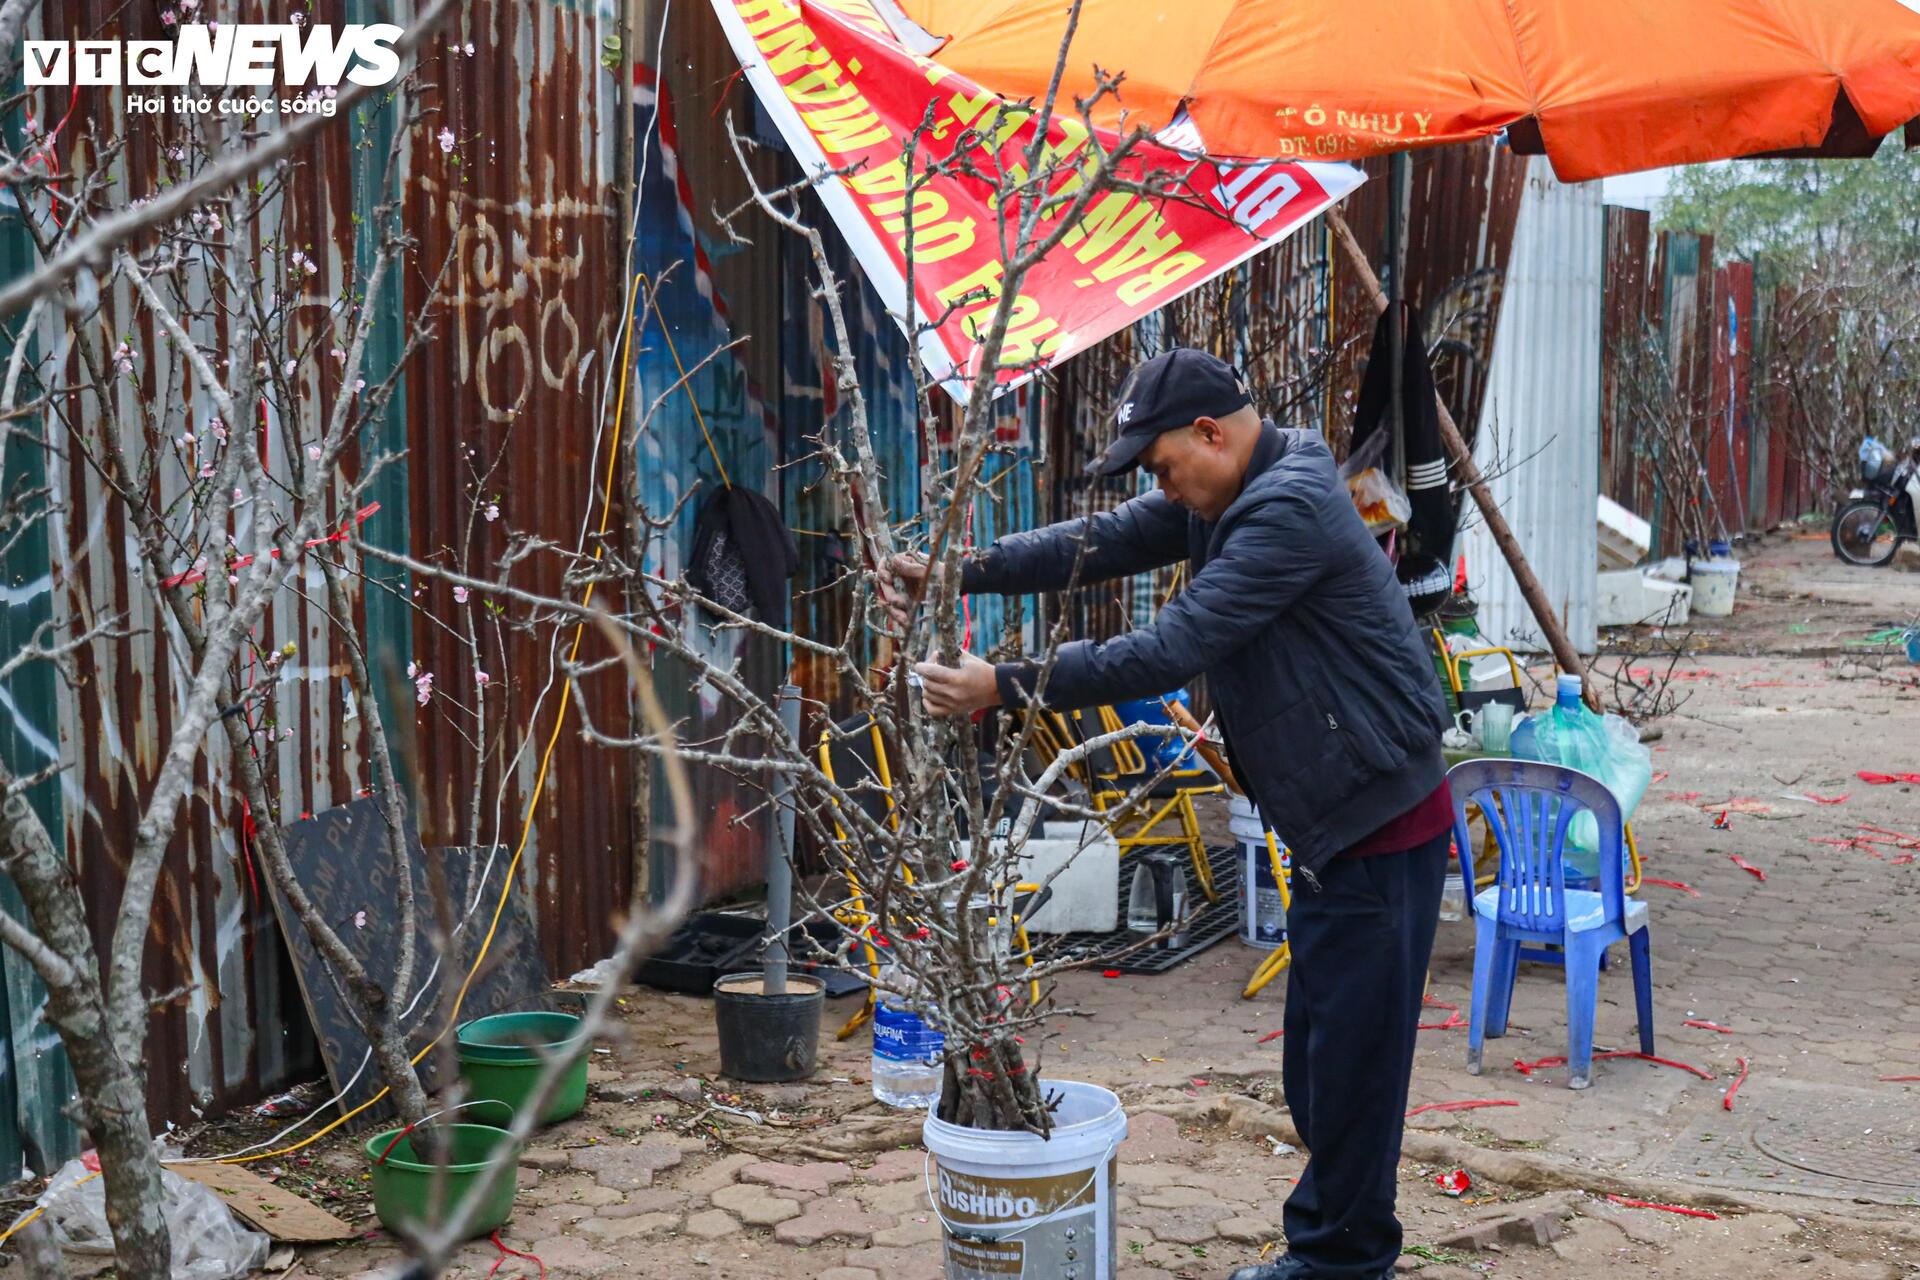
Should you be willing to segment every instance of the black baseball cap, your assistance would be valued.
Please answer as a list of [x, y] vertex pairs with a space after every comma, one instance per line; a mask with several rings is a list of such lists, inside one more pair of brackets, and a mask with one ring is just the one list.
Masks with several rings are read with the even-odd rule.
[[1088, 474], [1112, 476], [1130, 469], [1147, 445], [1161, 433], [1186, 427], [1202, 417], [1221, 418], [1252, 404], [1246, 381], [1232, 365], [1201, 349], [1175, 348], [1139, 364], [1122, 383], [1116, 397], [1114, 417], [1120, 433], [1112, 444], [1086, 468]]

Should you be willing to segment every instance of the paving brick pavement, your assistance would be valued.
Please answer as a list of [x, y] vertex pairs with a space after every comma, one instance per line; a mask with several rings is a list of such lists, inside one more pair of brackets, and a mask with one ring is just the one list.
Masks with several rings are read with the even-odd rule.
[[[1853, 774], [1919, 762], [1920, 692], [1874, 678], [1847, 679], [1840, 659], [1700, 657], [1692, 700], [1655, 745], [1657, 780], [1635, 822], [1650, 877], [1690, 884], [1700, 896], [1649, 884], [1658, 1049], [1712, 1077], [1630, 1059], [1597, 1063], [1591, 1090], [1568, 1090], [1563, 1067], [1521, 1073], [1512, 1064], [1564, 1054], [1564, 986], [1556, 969], [1523, 968], [1507, 1038], [1489, 1043], [1483, 1076], [1467, 1075], [1463, 1029], [1422, 1032], [1412, 1103], [1504, 1098], [1520, 1106], [1417, 1116], [1409, 1127], [1459, 1140], [1464, 1151], [1510, 1152], [1550, 1161], [1567, 1176], [1630, 1175], [1669, 1155], [1691, 1126], [1719, 1114], [1741, 1057], [1750, 1065], [1732, 1120], [1767, 1114], [1797, 1089], [1847, 1087], [1920, 1115], [1920, 1089], [1879, 1078], [1919, 1074], [1920, 862], [1900, 862], [1900, 850], [1815, 843], [1858, 834], [1861, 823], [1920, 834], [1920, 788], [1868, 786]], [[929, 1279], [940, 1274], [939, 1226], [926, 1201], [911, 1122], [888, 1127], [867, 1083], [868, 1039], [832, 1040], [851, 1003], [829, 1005], [816, 1078], [773, 1097], [717, 1080], [710, 1005], [697, 999], [640, 992], [628, 999], [625, 1030], [599, 1065], [613, 1077], [581, 1116], [540, 1136], [525, 1162], [542, 1180], [522, 1196], [502, 1239], [541, 1254], [551, 1274]], [[1120, 1152], [1120, 1277], [1218, 1277], [1276, 1244], [1281, 1205], [1305, 1156], [1273, 1153], [1265, 1135], [1141, 1110], [1145, 1101], [1252, 1095], [1278, 1105], [1281, 1015], [1283, 982], [1249, 1002], [1239, 996], [1255, 954], [1230, 942], [1159, 978], [1065, 977], [1059, 999], [1081, 1015], [1052, 1018], [1043, 1039], [1045, 1073], [1112, 1086], [1131, 1105], [1130, 1136]], [[1429, 1280], [1488, 1273], [1557, 1279], [1634, 1269], [1653, 1276], [1738, 1280], [1764, 1275], [1903, 1280], [1920, 1269], [1920, 1210], [1798, 1196], [1779, 1198], [1780, 1211], [1707, 1220], [1625, 1209], [1574, 1192], [1532, 1207], [1526, 1193], [1483, 1179], [1465, 1201], [1446, 1198], [1429, 1181], [1437, 1169], [1409, 1159], [1402, 1167], [1402, 1214]], [[1499, 1252], [1454, 1256], [1437, 1242], [1471, 1237], [1477, 1224], [1565, 1208], [1575, 1219], [1545, 1247], [1494, 1233]], [[1432, 970], [1432, 1000], [1465, 1008], [1471, 973], [1471, 926], [1443, 925]], [[1629, 967], [1620, 962], [1601, 975], [1597, 1037], [1602, 1047], [1633, 1047], [1637, 1036]], [[309, 1259], [318, 1276], [357, 1275], [392, 1255], [377, 1239]], [[499, 1256], [485, 1241], [463, 1252], [451, 1274], [479, 1277]], [[867, 1149], [833, 1147], [841, 1116], [878, 1129]], [[688, 1124], [710, 1098], [761, 1111], [760, 1125], [718, 1111]], [[1853, 1214], [1857, 1232], [1822, 1228], [1815, 1215]], [[1766, 870], [1764, 884], [1731, 863], [1730, 853]], [[1841, 805], [1787, 798], [1789, 794], [1848, 795]], [[1731, 808], [1730, 830], [1713, 829], [1719, 803]]]

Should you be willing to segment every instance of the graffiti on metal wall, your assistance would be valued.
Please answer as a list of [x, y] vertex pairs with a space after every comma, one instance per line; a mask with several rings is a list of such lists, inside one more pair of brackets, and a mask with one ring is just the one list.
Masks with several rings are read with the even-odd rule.
[[513, 422], [537, 387], [568, 395], [585, 393], [596, 353], [611, 340], [612, 317], [605, 313], [584, 325], [575, 310], [589, 239], [599, 239], [607, 210], [597, 205], [565, 198], [538, 206], [486, 198], [457, 189], [437, 194], [454, 241], [452, 275], [449, 289], [450, 331], [457, 350], [455, 369], [461, 382], [472, 387], [490, 423]]

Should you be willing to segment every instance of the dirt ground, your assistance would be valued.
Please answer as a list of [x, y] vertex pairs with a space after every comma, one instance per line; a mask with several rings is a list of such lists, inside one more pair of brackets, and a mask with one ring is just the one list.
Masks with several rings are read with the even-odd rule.
[[[1470, 924], [1443, 925], [1432, 969], [1433, 1015], [1417, 1058], [1413, 1104], [1488, 1099], [1517, 1105], [1412, 1117], [1399, 1186], [1408, 1248], [1401, 1268], [1437, 1280], [1484, 1275], [1560, 1280], [1630, 1272], [1647, 1277], [1912, 1280], [1920, 1267], [1920, 1085], [1887, 1077], [1920, 1077], [1920, 861], [1920, 788], [1858, 776], [1920, 770], [1920, 671], [1863, 638], [1920, 615], [1920, 575], [1844, 568], [1812, 537], [1778, 537], [1748, 549], [1742, 606], [1724, 626], [1696, 628], [1682, 679], [1689, 697], [1654, 744], [1657, 778], [1634, 823], [1647, 864], [1659, 1054], [1698, 1071], [1634, 1060], [1600, 1061], [1590, 1090], [1570, 1091], [1564, 1068], [1516, 1069], [1564, 1050], [1564, 987], [1557, 969], [1523, 967], [1506, 1040], [1489, 1042], [1483, 1076], [1465, 1072], [1465, 1033], [1440, 1005], [1466, 1005], [1473, 961]], [[708, 1002], [635, 990], [623, 1003], [620, 1034], [596, 1053], [587, 1112], [543, 1135], [525, 1158], [515, 1216], [500, 1238], [559, 1276], [813, 1276], [825, 1280], [927, 1280], [940, 1274], [939, 1227], [927, 1208], [917, 1122], [871, 1100], [868, 1036], [833, 1039], [855, 1000], [829, 1003], [819, 1072], [809, 1084], [747, 1090], [721, 1081]], [[1131, 1113], [1120, 1173], [1121, 1277], [1218, 1277], [1276, 1246], [1280, 1205], [1304, 1158], [1291, 1150], [1277, 1076], [1283, 983], [1242, 1000], [1255, 955], [1230, 940], [1162, 977], [1069, 976], [1044, 1054], [1045, 1072], [1114, 1087]], [[1624, 954], [1601, 976], [1600, 1045], [1632, 1048], [1637, 1030]], [[297, 1266], [316, 1276], [358, 1276], [394, 1255], [379, 1234], [305, 1255]], [[326, 1181], [343, 1212], [365, 1212], [352, 1195], [357, 1160], [344, 1142], [287, 1174]], [[486, 1240], [463, 1253], [456, 1275], [485, 1275], [503, 1256]], [[1462, 1199], [1442, 1194], [1432, 1177], [1461, 1167], [1474, 1182]], [[1705, 1217], [1619, 1204], [1618, 1198], [1690, 1207]], [[534, 1274], [534, 1264], [508, 1257], [499, 1275]]]

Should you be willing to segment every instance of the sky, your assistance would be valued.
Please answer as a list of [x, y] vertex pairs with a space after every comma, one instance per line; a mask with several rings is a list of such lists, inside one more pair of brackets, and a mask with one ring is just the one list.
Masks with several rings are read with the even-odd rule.
[[1673, 169], [1661, 169], [1603, 179], [1604, 199], [1606, 203], [1652, 210], [1656, 201], [1666, 193]]

